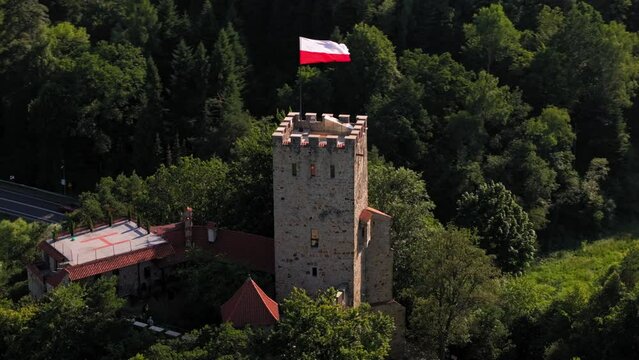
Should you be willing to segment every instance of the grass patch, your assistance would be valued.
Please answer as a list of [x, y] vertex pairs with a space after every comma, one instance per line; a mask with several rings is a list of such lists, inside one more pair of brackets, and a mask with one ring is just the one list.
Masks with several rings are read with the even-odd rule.
[[600, 287], [599, 279], [605, 274], [611, 266], [619, 264], [629, 249], [639, 245], [639, 239], [630, 239], [624, 236], [623, 238], [609, 238], [582, 245], [580, 249], [569, 251], [558, 251], [542, 259], [532, 267], [522, 276], [509, 278], [505, 282], [505, 301], [519, 314], [529, 314], [536, 311], [544, 311], [555, 301], [563, 301], [569, 298], [574, 302], [576, 297], [581, 301], [587, 301]]

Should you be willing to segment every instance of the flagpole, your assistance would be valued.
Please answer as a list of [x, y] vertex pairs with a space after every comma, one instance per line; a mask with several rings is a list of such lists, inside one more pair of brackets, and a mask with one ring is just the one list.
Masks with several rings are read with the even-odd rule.
[[300, 120], [302, 117], [302, 83], [301, 72], [300, 70], [302, 65], [299, 65], [298, 68], [299, 89], [299, 114]]

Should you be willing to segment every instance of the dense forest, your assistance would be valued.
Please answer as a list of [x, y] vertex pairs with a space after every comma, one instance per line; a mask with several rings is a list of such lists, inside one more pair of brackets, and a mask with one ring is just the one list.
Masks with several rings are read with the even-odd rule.
[[[82, 207], [69, 216], [69, 225], [86, 225], [134, 212], [150, 223], [176, 222], [183, 206], [193, 206], [197, 221], [215, 220], [225, 227], [273, 235], [270, 133], [286, 111], [299, 109], [300, 87], [305, 111], [369, 115], [370, 203], [393, 216], [392, 238], [395, 255], [395, 295], [408, 309], [409, 353], [430, 358], [500, 359], [633, 358], [638, 353], [639, 249], [630, 245], [614, 257], [608, 257], [601, 271], [561, 294], [541, 291], [537, 276], [546, 272], [544, 264], [587, 241], [634, 222], [639, 211], [639, 128], [634, 120], [639, 114], [637, 91], [639, 76], [639, 2], [631, 0], [600, 1], [346, 0], [333, 1], [181, 0], [0, 0], [0, 177], [61, 192], [62, 173], [69, 181], [66, 191], [79, 195]], [[27, 248], [46, 231], [29, 224], [4, 222], [0, 229], [0, 266], [0, 350], [16, 356], [38, 333], [38, 323], [57, 324], [48, 311], [57, 302], [80, 319], [86, 304], [66, 304], [74, 295], [117, 325], [118, 299], [103, 300], [96, 290], [110, 287], [108, 282], [62, 290], [42, 306], [19, 300], [25, 293], [21, 264], [30, 257], [12, 251]], [[195, 332], [189, 344], [140, 340], [135, 346], [95, 344], [106, 358], [187, 358], [216, 358], [230, 353], [212, 353], [216, 340], [239, 358], [278, 356], [285, 358], [335, 358], [329, 353], [317, 353], [323, 342], [299, 344], [300, 354], [252, 353], [257, 348], [269, 350], [303, 337], [294, 323], [283, 324], [270, 335], [213, 326], [214, 321]], [[344, 42], [350, 49], [352, 63], [298, 66], [298, 36]], [[384, 358], [388, 340], [356, 353], [342, 354], [338, 358]], [[300, 308], [323, 302], [298, 293], [290, 302], [291, 320]], [[368, 314], [363, 321], [377, 321], [386, 334], [385, 321]], [[63, 340], [47, 339], [49, 345], [66, 349]], [[334, 338], [325, 340], [337, 349], [344, 345]], [[334, 309], [336, 318], [353, 316]], [[357, 340], [374, 334], [348, 334]], [[86, 353], [67, 355], [81, 360]]]

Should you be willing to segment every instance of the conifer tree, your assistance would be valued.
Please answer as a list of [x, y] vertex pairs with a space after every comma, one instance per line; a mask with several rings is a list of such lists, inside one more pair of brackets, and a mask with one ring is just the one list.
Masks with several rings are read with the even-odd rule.
[[182, 40], [173, 52], [173, 57], [171, 65], [172, 69], [170, 92], [171, 96], [171, 120], [174, 126], [169, 130], [173, 133], [178, 132], [185, 138], [190, 139], [196, 135], [195, 126], [197, 119], [201, 118], [203, 112], [210, 66], [205, 46], [201, 42], [194, 51]]
[[246, 54], [238, 35], [230, 24], [219, 32], [219, 35], [211, 55], [212, 71], [212, 80], [209, 92], [211, 96], [206, 100], [199, 128], [199, 135], [194, 141], [199, 156], [206, 157], [214, 153], [223, 156], [227, 156], [232, 145], [237, 138], [246, 132], [249, 126], [250, 118], [243, 108], [242, 92], [245, 82], [244, 76], [248, 68]]
[[152, 57], [147, 57], [147, 78], [145, 88], [145, 98], [146, 104], [136, 125], [136, 139], [133, 144], [134, 146], [134, 162], [138, 171], [144, 175], [152, 173], [156, 169], [160, 162], [160, 158], [156, 157], [157, 149], [149, 146], [159, 139], [159, 134], [165, 132], [164, 116], [165, 110], [163, 106], [162, 85], [158, 70]]

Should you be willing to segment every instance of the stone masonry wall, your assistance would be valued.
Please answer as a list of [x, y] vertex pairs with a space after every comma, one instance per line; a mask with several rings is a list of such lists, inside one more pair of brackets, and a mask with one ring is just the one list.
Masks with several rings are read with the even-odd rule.
[[[366, 170], [365, 156], [358, 156], [358, 142], [365, 150], [365, 138], [359, 135], [335, 136], [310, 133], [307, 140], [292, 131], [293, 117], [298, 115], [291, 112], [273, 135], [273, 178], [275, 231], [276, 297], [279, 302], [289, 294], [294, 286], [306, 289], [310, 293], [330, 287], [345, 287], [348, 305], [359, 304], [359, 295], [361, 284], [361, 267], [356, 260], [359, 256], [356, 252], [357, 223], [358, 211], [366, 201], [366, 188], [361, 189], [361, 183], [366, 181], [365, 175], [355, 173]], [[311, 233], [314, 228], [319, 234], [318, 247], [311, 247]], [[331, 165], [335, 176], [331, 178]], [[293, 166], [297, 168], [293, 176]], [[315, 174], [311, 175], [313, 165]], [[313, 275], [314, 267], [318, 273]]]
[[366, 294], [365, 301], [371, 303], [383, 302], [392, 299], [392, 293], [393, 255], [390, 244], [390, 231], [391, 219], [381, 215], [374, 214], [371, 221], [371, 240], [367, 249], [365, 268], [370, 271], [366, 271]]
[[[354, 175], [355, 177], [354, 181], [355, 207], [353, 215], [354, 239], [355, 244], [354, 275], [353, 300], [353, 306], [359, 305], [362, 300], [362, 288], [364, 287], [365, 269], [364, 263], [367, 255], [365, 253], [366, 243], [360, 244], [359, 227], [359, 218], [362, 211], [368, 207], [368, 191], [367, 148], [367, 138], [366, 128], [364, 127], [358, 132], [361, 139], [357, 144], [355, 148]], [[357, 116], [358, 121], [365, 121], [368, 119], [364, 116]]]

